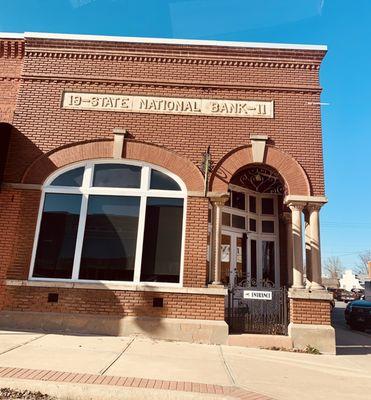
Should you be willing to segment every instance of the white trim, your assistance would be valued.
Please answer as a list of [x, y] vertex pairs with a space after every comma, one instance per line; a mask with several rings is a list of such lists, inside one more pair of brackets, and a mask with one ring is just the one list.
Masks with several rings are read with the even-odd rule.
[[[88, 283], [93, 282], [105, 284], [114, 282], [116, 284], [148, 286], [171, 287], [182, 287], [183, 283], [184, 267], [184, 259], [186, 227], [187, 197], [187, 192], [185, 184], [179, 177], [163, 168], [153, 164], [134, 160], [121, 159], [117, 160], [109, 158], [110, 159], [87, 160], [70, 164], [52, 173], [45, 181], [43, 187], [35, 235], [32, 255], [29, 276], [29, 280], [33, 281], [79, 283], [84, 282]], [[135, 261], [133, 281], [101, 281], [85, 280], [79, 279], [79, 274], [85, 227], [89, 195], [101, 195], [134, 196], [140, 198], [140, 203], [138, 221], [137, 240], [135, 252]], [[146, 205], [148, 197], [173, 198], [179, 198], [183, 200], [182, 238], [180, 260], [179, 283], [155, 282], [140, 282], [140, 277], [144, 235], [145, 221]], [[34, 267], [46, 192], [47, 193], [74, 194], [78, 194], [82, 196], [79, 221], [78, 226], [71, 279], [47, 278], [41, 278], [33, 277]], [[94, 166], [98, 164], [118, 164], [133, 165], [141, 167], [141, 179], [139, 188], [118, 188], [92, 187], [93, 183]], [[70, 170], [75, 169], [81, 167], [85, 167], [81, 187], [51, 186], [51, 184], [55, 178]], [[179, 191], [150, 189], [150, 174], [152, 169], [160, 171], [176, 181], [180, 188]]]
[[170, 285], [162, 286], [158, 284], [154, 285], [142, 285], [144, 284], [137, 285], [133, 283], [129, 284], [124, 282], [102, 281], [80, 281], [76, 282], [66, 281], [60, 281], [41, 279], [36, 279], [31, 281], [27, 280], [6, 280], [4, 285], [9, 286], [40, 287], [55, 288], [70, 288], [79, 289], [102, 290], [136, 291], [153, 292], [178, 293], [193, 294], [220, 295], [225, 296], [227, 293], [227, 289], [221, 288], [215, 288], [207, 287], [203, 288], [181, 287], [178, 285]]
[[314, 196], [294, 195], [286, 195], [284, 199], [284, 203], [286, 204], [292, 202], [314, 203], [319, 203], [324, 204], [328, 202], [328, 201], [327, 197], [323, 196]]
[[0, 39], [24, 39], [25, 37], [26, 36], [22, 33], [8, 32], [0, 32]]
[[135, 43], [167, 44], [172, 45], [212, 46], [229, 47], [256, 48], [281, 49], [304, 50], [315, 50], [326, 51], [328, 46], [324, 45], [296, 44], [277, 43], [229, 41], [205, 40], [186, 39], [164, 38], [138, 37], [116, 36], [98, 35], [76, 34], [47, 33], [41, 32], [24, 32], [24, 39], [31, 38], [65, 40], [88, 41], [122, 42]]

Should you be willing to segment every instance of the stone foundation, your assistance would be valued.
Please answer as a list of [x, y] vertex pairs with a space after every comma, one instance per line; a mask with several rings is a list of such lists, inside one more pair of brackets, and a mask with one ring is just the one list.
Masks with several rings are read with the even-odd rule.
[[43, 312], [28, 312], [4, 311], [0, 313], [0, 329], [6, 329], [32, 331], [41, 331], [51, 333], [80, 334], [89, 334], [115, 336], [128, 336], [134, 334], [141, 334], [151, 338], [209, 344], [226, 344], [228, 337], [228, 325], [223, 321], [200, 320], [190, 319], [166, 318], [136, 317], [122, 317], [80, 314], [53, 313]]

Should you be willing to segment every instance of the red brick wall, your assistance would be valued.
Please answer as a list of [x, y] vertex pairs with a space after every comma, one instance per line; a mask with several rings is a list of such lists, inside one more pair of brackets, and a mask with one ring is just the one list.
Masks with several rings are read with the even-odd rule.
[[24, 49], [23, 41], [17, 40], [8, 40], [0, 39], [0, 122], [6, 122], [11, 123], [13, 119], [13, 115], [16, 105], [16, 98], [18, 93], [21, 71], [23, 63], [23, 55]]
[[[309, 104], [320, 100], [320, 88], [318, 84], [318, 66], [324, 52], [279, 51], [254, 49], [243, 50], [172, 46], [86, 43], [28, 39], [16, 116], [13, 122], [23, 135], [11, 143], [11, 155], [18, 158], [18, 164], [7, 169], [7, 180], [19, 181], [27, 165], [40, 154], [71, 142], [109, 137], [114, 127], [126, 127], [137, 140], [156, 144], [172, 150], [198, 164], [208, 144], [212, 145], [213, 159], [215, 163], [228, 152], [249, 142], [250, 133], [267, 134], [275, 146], [295, 158], [308, 174], [314, 196], [323, 194], [323, 177], [320, 108]], [[185, 116], [66, 110], [60, 108], [62, 90], [89, 91], [166, 96], [209, 98], [275, 100], [275, 119]]]
[[[134, 136], [134, 140], [163, 147], [199, 166], [206, 147], [210, 144], [214, 164], [234, 149], [249, 144], [249, 134], [267, 134], [270, 139], [269, 144], [295, 158], [307, 174], [313, 195], [324, 195], [320, 108], [309, 103], [320, 101], [319, 65], [324, 55], [322, 51], [301, 51], [225, 48], [144, 44], [130, 44], [27, 39], [24, 58], [22, 41], [0, 41], [0, 120], [11, 122], [15, 128], [12, 134], [4, 178], [5, 182], [20, 182], [30, 164], [48, 152], [82, 141], [112, 139], [112, 130], [118, 127], [125, 128]], [[46, 304], [45, 297], [50, 289], [9, 287], [6, 292], [0, 288], [0, 306], [5, 301], [4, 308], [34, 311], [51, 309], [60, 311], [102, 313], [111, 312], [123, 315], [138, 312], [176, 317], [222, 319], [224, 314], [224, 297], [164, 294], [166, 307], [161, 312], [149, 306], [151, 294], [130, 292], [92, 291], [60, 289], [61, 301], [58, 305]], [[275, 119], [270, 119], [166, 115], [69, 110], [61, 109], [62, 90], [141, 95], [275, 101]], [[28, 274], [40, 195], [40, 191], [7, 189], [3, 187], [0, 196], [0, 281], [5, 278], [26, 279]], [[202, 287], [206, 285], [207, 200], [202, 198], [189, 198], [187, 215], [184, 286]], [[295, 310], [293, 317], [298, 318]]]
[[314, 300], [298, 299], [290, 299], [290, 320], [292, 323], [303, 324], [331, 325], [331, 306], [329, 301]]
[[[224, 296], [151, 292], [121, 291], [109, 290], [73, 289], [24, 287], [6, 286], [6, 292], [5, 303], [3, 309], [9, 311], [56, 312], [127, 316], [150, 316], [154, 317], [220, 320], [224, 319]], [[48, 293], [59, 293], [59, 303], [48, 303]], [[163, 298], [163, 308], [153, 307], [153, 297]]]

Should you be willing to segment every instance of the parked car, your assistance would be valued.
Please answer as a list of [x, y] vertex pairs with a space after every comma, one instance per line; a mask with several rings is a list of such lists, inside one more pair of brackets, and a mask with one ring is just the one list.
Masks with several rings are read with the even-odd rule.
[[349, 328], [363, 331], [367, 329], [371, 329], [371, 301], [361, 300], [356, 300], [347, 304], [344, 313], [345, 319], [347, 324], [351, 327]]
[[339, 301], [343, 301], [347, 303], [347, 302], [359, 299], [359, 298], [358, 294], [352, 291], [348, 291], [344, 289], [337, 289], [337, 290], [334, 294], [335, 299]]

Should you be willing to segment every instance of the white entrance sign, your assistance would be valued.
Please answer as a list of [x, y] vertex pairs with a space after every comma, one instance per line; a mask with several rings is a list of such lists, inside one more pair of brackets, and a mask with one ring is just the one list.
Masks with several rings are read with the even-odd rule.
[[85, 110], [146, 113], [171, 114], [211, 116], [234, 117], [274, 118], [273, 101], [230, 100], [216, 99], [173, 98], [161, 97], [125, 95], [94, 93], [67, 92], [63, 92], [62, 105], [63, 109], [74, 109]]
[[248, 299], [265, 300], [272, 300], [272, 292], [268, 291], [258, 291], [246, 290], [243, 292], [244, 298], [244, 299]]

